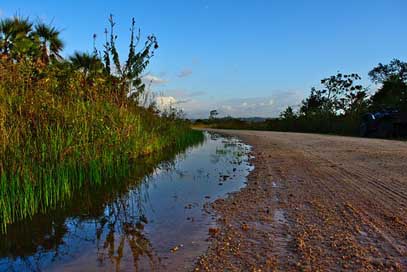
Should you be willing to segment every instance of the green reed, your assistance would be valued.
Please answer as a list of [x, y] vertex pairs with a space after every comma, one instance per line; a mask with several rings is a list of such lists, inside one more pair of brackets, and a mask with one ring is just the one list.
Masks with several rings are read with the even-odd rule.
[[138, 158], [147, 157], [153, 153], [159, 153], [169, 147], [179, 149], [204, 139], [201, 132], [191, 130], [184, 121], [171, 117], [160, 117], [153, 110], [143, 108], [125, 98], [118, 99], [114, 92], [106, 87], [106, 83], [87, 85], [80, 85], [74, 74], [65, 87], [65, 92], [61, 94], [58, 82], [51, 77], [26, 85], [27, 77], [17, 71], [4, 68], [0, 72], [0, 228], [3, 232], [9, 224], [59, 207], [63, 202], [72, 198], [75, 193], [86, 187], [97, 186], [113, 178], [128, 176], [131, 162]]

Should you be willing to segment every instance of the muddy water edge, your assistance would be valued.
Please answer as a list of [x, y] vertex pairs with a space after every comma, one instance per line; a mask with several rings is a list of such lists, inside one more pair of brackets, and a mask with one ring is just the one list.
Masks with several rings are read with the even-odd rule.
[[192, 269], [197, 258], [207, 250], [208, 244], [209, 229], [216, 229], [216, 215], [211, 213], [208, 208], [210, 203], [244, 187], [249, 173], [253, 169], [249, 161], [250, 147], [233, 137], [222, 136], [213, 132], [205, 134], [205, 141], [199, 145], [191, 147], [180, 154], [169, 153], [159, 157], [137, 162], [131, 177], [123, 181], [109, 183], [99, 188], [86, 188], [69, 202], [61, 204], [59, 208], [46, 214], [39, 214], [28, 220], [18, 222], [9, 226], [6, 234], [0, 235], [0, 271], [181, 271]]

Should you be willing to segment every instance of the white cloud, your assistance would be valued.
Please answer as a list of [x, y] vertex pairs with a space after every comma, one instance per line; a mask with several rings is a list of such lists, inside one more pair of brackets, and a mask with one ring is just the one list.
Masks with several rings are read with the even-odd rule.
[[210, 109], [211, 110], [217, 109], [221, 116], [246, 117], [276, 117], [288, 106], [293, 106], [295, 109], [299, 104], [303, 95], [302, 92], [290, 91], [279, 91], [270, 96], [266, 97], [241, 98], [222, 100], [217, 100], [212, 97], [202, 96], [204, 97], [192, 97], [183, 103], [176, 105], [182, 108], [189, 118], [204, 118], [208, 117]]
[[278, 117], [281, 112], [288, 106], [291, 106], [295, 108], [299, 105], [304, 95], [302, 91], [273, 91], [270, 96], [227, 99], [218, 99], [202, 91], [197, 91], [193, 92], [182, 89], [170, 89], [163, 92], [158, 98], [157, 103], [160, 107], [167, 107], [171, 106], [179, 108], [183, 110], [188, 118], [207, 118], [211, 110], [218, 110], [220, 117], [224, 116], [243, 117]]
[[168, 83], [166, 82], [168, 81], [157, 76], [155, 76], [151, 74], [147, 74], [142, 78], [145, 83], [148, 84], [154, 84], [156, 85]]
[[185, 69], [184, 69], [181, 71], [180, 72], [178, 75], [179, 78], [184, 78], [190, 76], [192, 74], [192, 70], [188, 68], [187, 68]]
[[0, 16], [1, 18], [4, 14], [4, 12], [1, 8], [0, 10]]
[[167, 109], [176, 105], [177, 103], [177, 99], [171, 96], [157, 96], [155, 99], [158, 109], [163, 110]]

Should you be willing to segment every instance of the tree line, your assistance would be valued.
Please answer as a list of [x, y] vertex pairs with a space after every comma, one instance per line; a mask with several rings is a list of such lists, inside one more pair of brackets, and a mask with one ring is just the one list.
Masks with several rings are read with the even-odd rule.
[[381, 111], [392, 109], [407, 112], [407, 63], [396, 59], [387, 64], [380, 63], [368, 73], [371, 81], [379, 87], [372, 95], [369, 88], [362, 86], [360, 76], [354, 73], [350, 74], [337, 73], [337, 74], [321, 80], [321, 88], [312, 88], [309, 96], [302, 101], [297, 110], [290, 106], [285, 109], [277, 120], [269, 122], [272, 129], [295, 131], [318, 132], [348, 134], [357, 134], [361, 119], [365, 113]]
[[[109, 86], [109, 90], [119, 99], [131, 97], [136, 101], [145, 90], [145, 85], [142, 80], [142, 73], [146, 68], [158, 47], [158, 43], [155, 35], [149, 35], [143, 43], [140, 29], [136, 29], [134, 17], [132, 20], [130, 30], [130, 39], [128, 55], [126, 61], [122, 64], [116, 46], [117, 36], [114, 31], [115, 25], [114, 19], [111, 14], [108, 21], [110, 26], [105, 29], [105, 40], [102, 51], [96, 48], [96, 33], [93, 37], [94, 41], [93, 53], [76, 52], [71, 56], [64, 58], [60, 55], [64, 47], [64, 43], [60, 36], [61, 32], [54, 26], [40, 22], [34, 23], [29, 18], [18, 16], [2, 19], [0, 23], [0, 63], [8, 69], [17, 68], [30, 71], [29, 81], [34, 82], [47, 78], [59, 77], [59, 85], [56, 89], [61, 93], [68, 91], [69, 84], [65, 84], [72, 78], [79, 78], [81, 85], [87, 87], [97, 84], [105, 86]], [[140, 51], [135, 50], [142, 43]]]
[[357, 73], [344, 74], [339, 72], [320, 81], [321, 86], [311, 88], [309, 95], [297, 106], [289, 106], [281, 112], [278, 118], [270, 118], [263, 122], [250, 122], [231, 117], [216, 118], [217, 110], [211, 111], [209, 120], [197, 120], [196, 125], [220, 128], [269, 130], [320, 133], [330, 133], [348, 135], [357, 135], [363, 116], [367, 113], [372, 113], [389, 110], [396, 110], [407, 114], [407, 63], [395, 58], [387, 64], [380, 63], [368, 73], [370, 79], [378, 88], [373, 92], [361, 84], [362, 77]]

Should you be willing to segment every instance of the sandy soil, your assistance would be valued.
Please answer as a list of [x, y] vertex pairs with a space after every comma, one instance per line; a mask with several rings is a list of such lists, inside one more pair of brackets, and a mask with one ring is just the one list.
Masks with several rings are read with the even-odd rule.
[[240, 131], [221, 131], [237, 136], [253, 146], [254, 164], [256, 168], [249, 176], [248, 187], [224, 200], [219, 200], [213, 204], [213, 208], [219, 216], [219, 229], [209, 231], [212, 235], [210, 247], [206, 255], [201, 257], [197, 264], [196, 271], [341, 271], [346, 270], [369, 271], [407, 271], [407, 142], [331, 136], [269, 132]]

